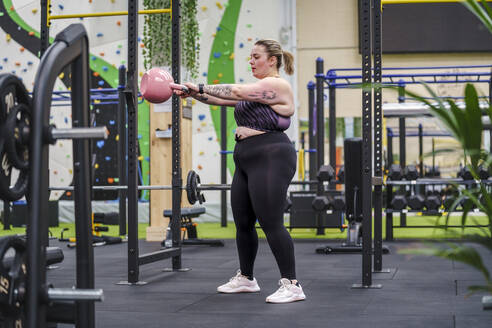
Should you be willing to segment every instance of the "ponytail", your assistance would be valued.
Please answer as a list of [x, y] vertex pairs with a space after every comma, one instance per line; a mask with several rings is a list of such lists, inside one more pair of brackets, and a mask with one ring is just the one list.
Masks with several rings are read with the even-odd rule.
[[292, 54], [288, 51], [284, 50], [283, 53], [284, 69], [286, 73], [286, 74], [291, 75], [294, 73], [294, 58]]

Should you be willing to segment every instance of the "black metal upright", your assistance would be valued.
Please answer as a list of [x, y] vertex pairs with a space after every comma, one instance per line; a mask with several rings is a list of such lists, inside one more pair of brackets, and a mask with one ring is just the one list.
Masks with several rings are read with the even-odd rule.
[[4, 210], [3, 215], [3, 222], [4, 230], [10, 230], [10, 202], [6, 200], [4, 200], [3, 203]]
[[48, 13], [51, 12], [51, 8], [48, 8], [48, 1], [46, 0], [41, 0], [41, 16], [40, 37], [40, 52], [39, 57], [41, 58], [47, 49], [49, 45], [49, 32], [48, 17]]
[[424, 172], [423, 153], [423, 128], [422, 124], [419, 124], [418, 127], [419, 148], [419, 177], [422, 178], [424, 177]]
[[[324, 73], [324, 60], [319, 57], [316, 60], [316, 109], [317, 117], [316, 121], [317, 131], [317, 159], [316, 174], [323, 164], [324, 166], [324, 128], [325, 130], [324, 121], [324, 84], [325, 78]], [[322, 220], [324, 213], [320, 211], [317, 211], [317, 235], [324, 235], [324, 229], [322, 226]], [[320, 182], [317, 186], [317, 193], [320, 197], [324, 192], [324, 185]]]
[[[36, 76], [33, 97], [33, 107], [30, 134], [30, 151], [29, 158], [31, 163], [29, 215], [27, 234], [28, 254], [27, 259], [26, 316], [28, 328], [41, 327], [46, 326], [47, 304], [44, 300], [46, 284], [46, 253], [45, 248], [48, 244], [48, 221], [42, 214], [48, 212], [49, 192], [49, 145], [46, 138], [47, 128], [50, 124], [50, 111], [53, 88], [56, 80], [64, 67], [72, 63], [72, 122], [75, 127], [89, 127], [89, 83], [88, 40], [84, 27], [80, 24], [73, 24], [58, 34], [53, 45], [49, 47], [41, 59]], [[90, 289], [94, 287], [94, 274], [91, 221], [91, 194], [89, 140], [73, 141], [74, 165], [74, 196], [76, 217], [77, 259], [77, 288]], [[77, 303], [77, 328], [93, 328], [95, 324], [93, 303], [82, 301]]]
[[[127, 122], [126, 105], [124, 90], [126, 82], [126, 67], [122, 65], [119, 67], [118, 98], [117, 115], [116, 115], [118, 124], [117, 128], [119, 140], [118, 141], [118, 147], [117, 152], [119, 185], [123, 187], [127, 185], [127, 140], [126, 126]], [[119, 235], [126, 235], [127, 208], [127, 190], [122, 189], [118, 191], [119, 205]]]
[[[363, 175], [362, 184], [362, 209], [363, 215], [362, 248], [362, 284], [353, 286], [358, 287], [369, 288], [372, 284], [372, 200], [372, 127], [371, 119], [372, 113], [372, 92], [367, 88], [362, 88], [362, 137], [363, 141], [362, 162]], [[372, 81], [371, 58], [371, 0], [361, 0], [360, 11], [359, 15], [362, 30], [361, 37], [362, 77], [362, 83], [366, 85], [370, 85]]]
[[[399, 159], [400, 165], [402, 170], [404, 170], [406, 163], [406, 117], [400, 117], [399, 120]], [[405, 85], [404, 81], [399, 81], [398, 86], [398, 103], [405, 103]], [[406, 213], [400, 212], [400, 226], [406, 226]], [[406, 188], [404, 185], [402, 188]]]
[[[382, 110], [382, 89], [380, 85], [382, 81], [382, 40], [381, 36], [382, 32], [381, 5], [381, 0], [374, 0], [373, 15], [373, 33], [374, 41], [373, 45], [374, 79], [375, 86], [374, 91], [374, 133], [375, 143], [373, 160], [374, 162], [374, 201], [373, 199], [374, 208], [374, 272], [382, 272], [382, 183], [383, 177], [382, 160], [382, 141], [383, 137], [382, 132], [383, 119]], [[365, 226], [362, 228], [365, 230]]]
[[[227, 106], [221, 106], [221, 167], [221, 184], [227, 184], [227, 149]], [[221, 193], [221, 227], [227, 227], [227, 190], [222, 190]]]
[[[313, 81], [309, 81], [307, 85], [308, 93], [308, 119], [309, 149], [313, 150], [316, 149], [316, 152], [309, 152], [309, 180], [314, 180], [316, 176], [316, 170], [318, 151], [316, 136], [316, 132], [314, 124], [315, 120], [316, 122], [314, 107], [315, 95], [315, 84]], [[309, 188], [312, 190], [315, 186], [310, 184]]]
[[[172, 215], [171, 219], [172, 229], [172, 243], [173, 247], [179, 247], [181, 242], [180, 222], [181, 208], [182, 184], [181, 161], [180, 157], [181, 153], [180, 144], [180, 133], [181, 119], [180, 114], [181, 110], [180, 105], [181, 99], [177, 96], [173, 94], [172, 101]], [[172, 3], [172, 50], [172, 75], [175, 82], [179, 84], [181, 79], [180, 70], [180, 0], [174, 0]], [[173, 270], [181, 269], [181, 254], [180, 251], [177, 255], [172, 257], [172, 266]]]
[[[387, 167], [389, 168], [393, 162], [393, 133], [391, 129], [387, 127], [387, 146], [388, 160]], [[393, 214], [391, 211], [387, 211], [386, 216], [386, 226], [385, 228], [386, 236], [385, 240], [389, 241], [393, 241]], [[386, 204], [387, 209], [393, 197], [393, 185], [387, 185], [386, 188], [387, 193]]]
[[[90, 154], [90, 143], [89, 139], [73, 139], [74, 181], [74, 209], [77, 217], [75, 221], [76, 227], [76, 254], [77, 272], [76, 279], [78, 288], [85, 289], [93, 289], [95, 284], [94, 277], [94, 259], [92, 241], [92, 211], [91, 204], [92, 180]], [[88, 41], [86, 41], [80, 55], [76, 58], [71, 67], [72, 77], [72, 127], [90, 127], [90, 99], [89, 56]], [[76, 318], [82, 318], [86, 317], [87, 322], [83, 324], [77, 324], [77, 328], [82, 327], [95, 327], [95, 307], [94, 302], [77, 302]]]
[[[329, 163], [332, 168], [336, 169], [336, 87], [332, 85], [335, 83], [335, 73], [331, 72], [327, 77], [329, 84], [328, 104], [329, 106]], [[335, 189], [336, 185], [335, 179], [330, 184], [330, 189]]]
[[127, 72], [127, 80], [125, 92], [126, 93], [128, 116], [128, 208], [128, 283], [133, 284], [139, 282], [139, 265], [138, 258], [139, 254], [138, 241], [138, 166], [137, 158], [138, 142], [138, 113], [137, 108], [138, 56], [137, 49], [138, 17], [138, 0], [128, 0], [128, 56], [127, 61], [128, 65]]

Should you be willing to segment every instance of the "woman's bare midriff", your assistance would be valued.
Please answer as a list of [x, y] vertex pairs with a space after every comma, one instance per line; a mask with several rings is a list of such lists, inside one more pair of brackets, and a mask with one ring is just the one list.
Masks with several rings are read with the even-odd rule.
[[239, 126], [241, 127], [237, 127], [235, 134], [237, 139], [242, 140], [251, 136], [260, 135], [258, 134], [263, 134], [266, 132], [245, 127]]

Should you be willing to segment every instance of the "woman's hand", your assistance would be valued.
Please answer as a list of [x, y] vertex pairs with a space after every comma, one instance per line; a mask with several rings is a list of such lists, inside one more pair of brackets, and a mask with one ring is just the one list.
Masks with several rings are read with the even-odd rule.
[[[199, 90], [197, 85], [194, 84], [189, 82], [185, 82], [183, 85], [171, 83], [170, 85], [173, 90], [173, 93], [181, 97], [181, 98], [194, 97], [197, 95]], [[188, 90], [183, 90], [185, 89], [181, 87], [184, 85], [187, 89]]]

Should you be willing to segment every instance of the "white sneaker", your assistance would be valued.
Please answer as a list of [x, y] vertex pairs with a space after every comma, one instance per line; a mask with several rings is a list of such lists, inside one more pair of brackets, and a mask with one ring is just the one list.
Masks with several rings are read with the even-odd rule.
[[303, 292], [302, 287], [292, 283], [289, 279], [283, 278], [279, 281], [280, 288], [274, 293], [266, 298], [266, 302], [271, 303], [288, 303], [303, 300], [307, 297], [305, 295]]
[[230, 279], [229, 282], [218, 287], [217, 290], [220, 293], [233, 293], [254, 292], [259, 292], [260, 288], [257, 283], [256, 279], [250, 280], [245, 276], [242, 275], [240, 270], [238, 270], [235, 276]]

